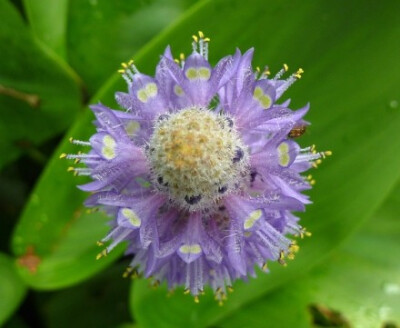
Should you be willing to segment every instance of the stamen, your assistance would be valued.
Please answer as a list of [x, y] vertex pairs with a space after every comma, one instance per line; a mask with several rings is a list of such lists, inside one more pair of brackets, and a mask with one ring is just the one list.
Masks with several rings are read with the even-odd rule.
[[180, 56], [180, 62], [182, 69], [184, 67], [185, 61], [185, 57], [184, 53], [181, 53]]
[[125, 269], [125, 270], [122, 276], [124, 278], [128, 278], [130, 275], [131, 277], [131, 275], [134, 270], [134, 268], [129, 266]]
[[[304, 70], [300, 68], [300, 69], [297, 70], [297, 72], [291, 75], [279, 89], [279, 94], [282, 94], [289, 89], [290, 86], [294, 84], [297, 80], [301, 78], [301, 74], [304, 73]], [[274, 79], [274, 81], [276, 77], [275, 75]], [[278, 71], [278, 73], [277, 76], [279, 73]]]
[[133, 60], [129, 60], [128, 64], [124, 62], [120, 65], [124, 68], [117, 71], [122, 75], [122, 76], [128, 85], [130, 87], [132, 84], [132, 80], [133, 82], [134, 75], [139, 73], [139, 71], [135, 65]]
[[64, 157], [67, 159], [87, 159], [92, 158], [90, 159], [99, 158], [99, 156], [97, 155], [91, 154], [80, 153], [76, 154], [61, 154], [66, 156]]
[[192, 36], [193, 40], [192, 44], [193, 52], [197, 52], [207, 60], [208, 60], [208, 42], [210, 42], [210, 38], [205, 38], [204, 33], [201, 31], [198, 32], [199, 38], [196, 34]]
[[73, 175], [83, 176], [87, 176], [91, 175], [91, 169], [87, 168], [82, 168], [68, 167], [67, 171], [69, 172], [73, 172], [75, 174]]
[[107, 242], [111, 239], [115, 237], [113, 236], [116, 235], [120, 233], [124, 228], [119, 226], [115, 228], [109, 233], [109, 234], [98, 242], [99, 247], [100, 246], [105, 245], [103, 244]]
[[103, 251], [99, 253], [96, 257], [96, 260], [100, 260], [99, 259], [108, 255], [107, 250], [108, 249], [104, 249]]
[[87, 141], [83, 141], [75, 139], [73, 139], [72, 137], [69, 139], [70, 143], [83, 146], [91, 146], [91, 143]]
[[278, 262], [280, 262], [278, 263], [285, 267], [287, 266], [287, 264], [284, 259], [285, 258], [285, 254], [283, 250], [280, 251]]
[[273, 80], [277, 80], [281, 78], [284, 74], [285, 73], [287, 72], [289, 68], [287, 64], [283, 64], [283, 68], [280, 70], [278, 72], [274, 77]]
[[124, 231], [119, 234], [116, 238], [114, 238], [112, 243], [106, 248], [108, 254], [112, 250], [122, 241], [133, 231], [130, 229], [124, 229]]
[[260, 79], [267, 79], [268, 77], [271, 73], [269, 70], [269, 67], [267, 66], [265, 66], [263, 72], [261, 74]]

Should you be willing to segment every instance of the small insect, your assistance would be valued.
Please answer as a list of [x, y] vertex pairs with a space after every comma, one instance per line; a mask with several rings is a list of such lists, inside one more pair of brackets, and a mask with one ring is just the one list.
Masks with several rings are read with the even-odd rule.
[[290, 138], [297, 138], [303, 135], [306, 131], [306, 126], [304, 125], [297, 125], [299, 126], [294, 126], [292, 130], [289, 131], [288, 136]]

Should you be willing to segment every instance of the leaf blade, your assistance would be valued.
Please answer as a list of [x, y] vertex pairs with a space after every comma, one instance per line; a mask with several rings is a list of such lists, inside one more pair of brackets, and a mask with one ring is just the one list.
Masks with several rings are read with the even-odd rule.
[[26, 293], [26, 287], [18, 275], [13, 262], [10, 257], [0, 252], [0, 321], [0, 325], [4, 324], [6, 321], [18, 307], [22, 301]]

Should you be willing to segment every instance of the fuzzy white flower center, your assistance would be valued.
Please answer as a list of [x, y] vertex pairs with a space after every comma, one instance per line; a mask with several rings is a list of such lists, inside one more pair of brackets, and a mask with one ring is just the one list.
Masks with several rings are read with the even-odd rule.
[[167, 193], [171, 199], [182, 207], [194, 210], [209, 208], [220, 198], [240, 186], [240, 182], [248, 167], [248, 150], [241, 141], [231, 118], [222, 114], [215, 113], [205, 108], [189, 108], [167, 115], [161, 115], [156, 122], [154, 132], [150, 140], [149, 149], [147, 153], [152, 168], [153, 182], [161, 192]]

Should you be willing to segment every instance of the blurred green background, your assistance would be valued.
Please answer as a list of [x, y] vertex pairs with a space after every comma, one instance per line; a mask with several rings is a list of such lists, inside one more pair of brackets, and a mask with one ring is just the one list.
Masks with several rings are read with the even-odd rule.
[[[400, 326], [400, 1], [340, 0], [333, 1], [303, 0], [115, 0], [0, 0], [0, 327], [126, 327], [146, 328], [169, 327], [250, 328], [325, 327], [391, 328]], [[100, 213], [88, 214], [82, 206], [85, 195], [74, 186], [84, 181], [65, 172], [69, 164], [58, 159], [60, 153], [78, 151], [68, 140], [70, 136], [85, 140], [93, 131], [88, 104], [100, 101], [116, 109], [113, 92], [125, 89], [125, 84], [116, 72], [121, 62], [133, 57], [142, 71], [151, 74], [164, 48], [170, 43], [176, 56], [181, 52], [189, 53], [191, 36], [200, 29], [210, 38], [210, 60], [214, 65], [221, 56], [234, 53], [236, 46], [243, 50], [255, 46], [254, 66], [268, 64], [272, 73], [286, 63], [294, 70], [301, 66], [306, 72], [285, 96], [293, 99], [294, 109], [311, 102], [311, 110], [306, 118], [313, 123], [300, 142], [304, 146], [315, 142], [320, 150], [330, 149], [335, 154], [312, 173], [318, 182], [310, 194], [314, 203], [301, 216], [302, 222], [314, 235], [300, 242], [301, 252], [286, 268], [271, 263], [271, 273], [246, 282], [237, 282], [223, 307], [217, 305], [209, 290], [197, 305], [179, 290], [167, 297], [165, 288], [151, 289], [145, 280], [130, 281], [120, 277], [129, 260], [125, 258], [121, 247], [101, 261], [94, 261], [98, 250], [95, 243], [107, 230], [107, 218]]]

